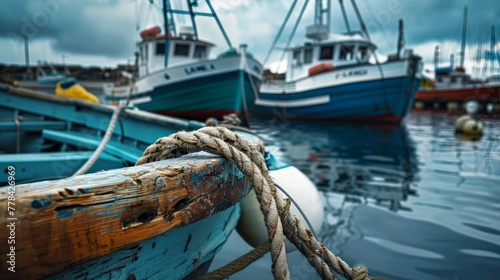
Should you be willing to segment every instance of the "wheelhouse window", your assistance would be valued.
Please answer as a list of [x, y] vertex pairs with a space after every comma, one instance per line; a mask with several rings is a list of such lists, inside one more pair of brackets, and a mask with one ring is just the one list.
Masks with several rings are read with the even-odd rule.
[[194, 54], [194, 58], [203, 58], [207, 57], [207, 47], [203, 45], [196, 45], [195, 47]]
[[176, 44], [174, 50], [174, 55], [179, 56], [189, 56], [189, 49], [190, 45], [188, 44]]
[[368, 59], [370, 55], [370, 52], [367, 46], [359, 46], [357, 54], [358, 54], [358, 59], [362, 61], [363, 61]]
[[163, 42], [158, 42], [156, 45], [156, 52], [157, 56], [159, 54], [164, 54], [165, 52], [165, 43]]
[[312, 59], [313, 57], [312, 52], [313, 52], [312, 48], [309, 48], [304, 50], [304, 64], [308, 64], [312, 63]]
[[333, 46], [324, 46], [321, 48], [320, 59], [321, 60], [329, 60], [333, 59]]
[[354, 47], [350, 45], [342, 45], [340, 49], [339, 61], [340, 60], [346, 60], [348, 61], [353, 59], [353, 53]]

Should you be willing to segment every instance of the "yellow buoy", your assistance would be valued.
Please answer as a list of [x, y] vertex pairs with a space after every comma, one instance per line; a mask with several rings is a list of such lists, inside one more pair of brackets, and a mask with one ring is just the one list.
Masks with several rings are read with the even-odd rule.
[[469, 135], [473, 136], [477, 136], [482, 135], [483, 127], [483, 126], [482, 122], [481, 122], [475, 118], [469, 115], [465, 115], [461, 117], [455, 122], [455, 132], [457, 133]]
[[99, 103], [99, 99], [96, 96], [89, 92], [72, 78], [68, 78], [70, 79], [65, 79], [57, 84], [55, 89], [56, 95], [76, 99], [82, 100], [95, 103]]

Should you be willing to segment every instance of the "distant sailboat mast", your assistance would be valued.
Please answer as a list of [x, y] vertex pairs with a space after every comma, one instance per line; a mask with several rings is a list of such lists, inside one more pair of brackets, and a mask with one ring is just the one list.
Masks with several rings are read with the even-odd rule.
[[467, 29], [467, 18], [468, 8], [467, 4], [464, 8], [464, 12], [463, 19], [464, 17], [462, 32], [461, 50], [460, 54], [461, 56], [460, 63], [460, 69], [464, 69], [465, 52]]

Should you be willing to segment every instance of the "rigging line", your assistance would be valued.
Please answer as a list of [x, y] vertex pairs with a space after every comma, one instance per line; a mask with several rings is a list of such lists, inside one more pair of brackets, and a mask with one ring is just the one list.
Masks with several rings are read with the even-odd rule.
[[[381, 22], [377, 20], [373, 14], [374, 9], [373, 8], [369, 1], [365, 0], [363, 0], [365, 5], [370, 13], [370, 15], [378, 25], [383, 35], [385, 40], [384, 40], [386, 47], [390, 47], [390, 40]], [[356, 7], [355, 10], [356, 14], [357, 14], [358, 18], [362, 16], [360, 15], [358, 15], [359, 11], [358, 9], [357, 11], [357, 6], [354, 2], [354, 0], [351, 0], [352, 3], [353, 1], [353, 6]], [[367, 30], [368, 30], [365, 25], [360, 28]]]
[[275, 47], [277, 42], [281, 36], [284, 29], [285, 28], [290, 16], [294, 9], [298, 0], [294, 0], [286, 16], [284, 21], [279, 30], [279, 31], [274, 40], [271, 47], [268, 52], [263, 63], [264, 66], [267, 62], [272, 52]]
[[[385, 78], [382, 67], [380, 63], [375, 49], [373, 53], [373, 54], [379, 73], [380, 73], [381, 79], [382, 84], [381, 84], [384, 100], [386, 107], [386, 111], [388, 107], [389, 108], [388, 102], [386, 94]], [[371, 39], [365, 24], [360, 13], [356, 3], [355, 0], [351, 0], [352, 4], [361, 27], [362, 31], [371, 42]]]
[[145, 22], [144, 26], [149, 23], [149, 19], [151, 15], [152, 5], [148, 5], [146, 13], [145, 21], [148, 21], [146, 22]]
[[285, 49], [284, 49], [277, 68], [277, 73], [280, 68], [283, 60], [286, 53], [286, 51], [289, 47], [296, 31], [299, 24], [301, 20], [309, 1], [310, 0], [306, 0], [304, 3], [296, 22], [293, 28], [289, 38], [286, 45]]
[[274, 182], [274, 185], [285, 194], [296, 207], [304, 219], [306, 223], [309, 227], [314, 237], [317, 239], [318, 237], [308, 218], [299, 205], [293, 198], [293, 197], [286, 192], [284, 188], [281, 187], [278, 183]]
[[230, 49], [232, 48], [232, 45], [228, 37], [226, 32], [218, 17], [210, 1], [211, 0], [206, 0], [206, 2], [217, 24], [227, 44]]
[[135, 20], [135, 25], [136, 31], [137, 33], [140, 29], [139, 22], [139, 4], [137, 0], [136, 0], [134, 4], [134, 12], [135, 12], [134, 16]]
[[347, 30], [347, 31], [350, 35], [351, 31], [351, 30], [347, 16], [345, 8], [343, 1], [344, 0], [339, 0], [339, 2], [341, 9], [344, 20]]

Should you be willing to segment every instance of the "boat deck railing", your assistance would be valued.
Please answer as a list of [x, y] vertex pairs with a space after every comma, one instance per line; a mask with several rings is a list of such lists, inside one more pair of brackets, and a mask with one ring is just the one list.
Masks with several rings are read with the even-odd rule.
[[284, 91], [295, 90], [296, 88], [296, 83], [294, 82], [289, 82], [281, 81], [272, 80], [268, 81], [264, 81], [261, 86], [261, 90], [266, 91]]

